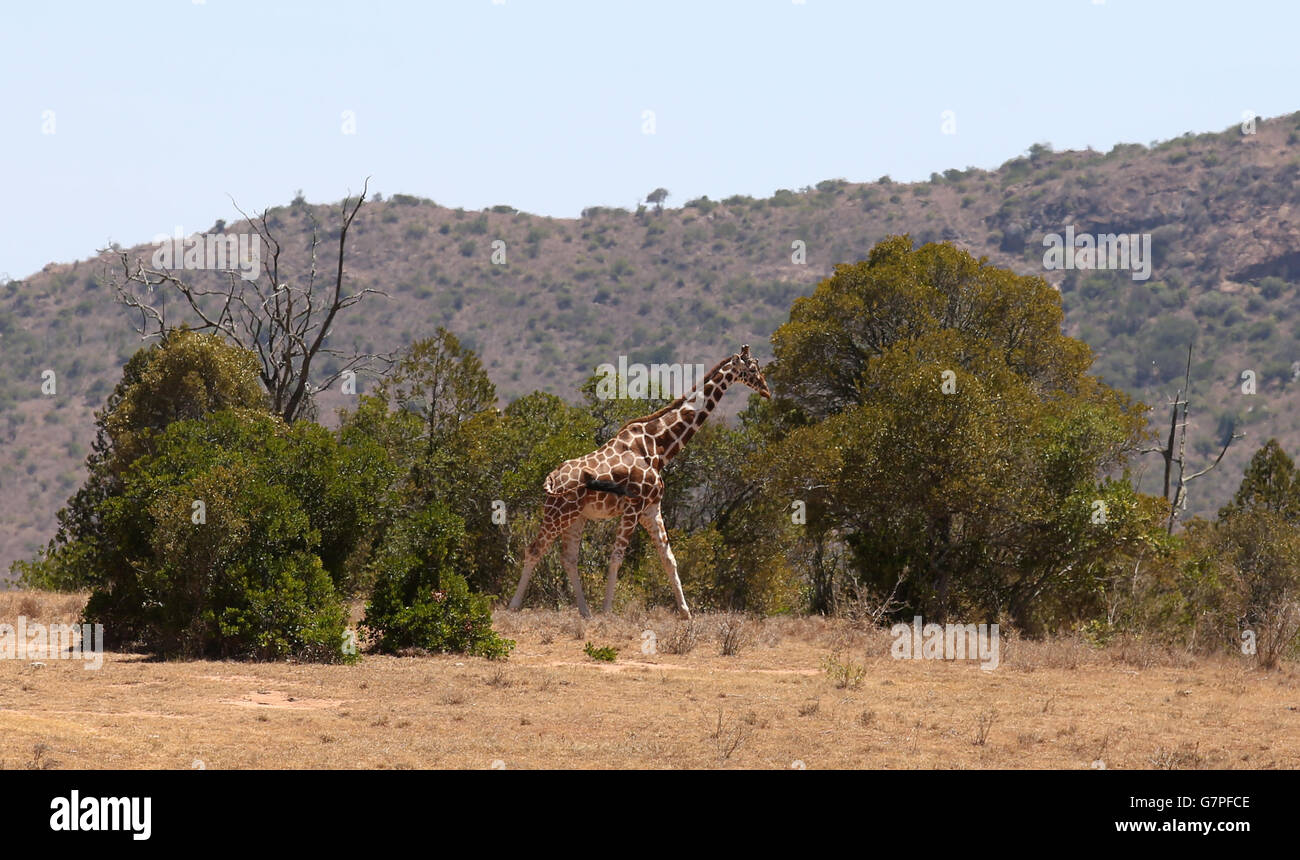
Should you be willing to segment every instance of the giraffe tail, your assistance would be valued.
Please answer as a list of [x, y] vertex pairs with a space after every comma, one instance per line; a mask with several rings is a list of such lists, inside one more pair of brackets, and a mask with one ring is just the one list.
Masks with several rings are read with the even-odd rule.
[[627, 496], [627, 489], [613, 482], [589, 478], [585, 482], [585, 486], [589, 489], [612, 493], [621, 496]]

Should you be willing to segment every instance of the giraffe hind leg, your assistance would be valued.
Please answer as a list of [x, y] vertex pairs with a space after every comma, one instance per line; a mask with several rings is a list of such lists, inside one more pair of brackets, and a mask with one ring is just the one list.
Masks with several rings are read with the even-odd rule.
[[585, 599], [578, 562], [581, 537], [585, 523], [581, 518], [577, 518], [565, 531], [562, 552], [562, 560], [580, 613], [583, 618], [590, 618], [590, 611]]
[[635, 511], [626, 512], [621, 521], [609, 563], [605, 596], [603, 606], [603, 613], [607, 614], [611, 612], [615, 594], [618, 574], [625, 554], [626, 548], [636, 528], [638, 517]]
[[517, 611], [521, 605], [533, 572], [542, 557], [562, 530], [554, 508], [549, 503], [546, 507], [541, 531], [526, 550], [522, 574], [516, 591], [508, 606], [509, 611]]

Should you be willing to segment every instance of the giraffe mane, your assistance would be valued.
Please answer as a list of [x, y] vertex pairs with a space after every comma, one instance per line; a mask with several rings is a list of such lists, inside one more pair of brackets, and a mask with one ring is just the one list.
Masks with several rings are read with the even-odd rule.
[[643, 416], [629, 420], [616, 431], [616, 436], [632, 425], [650, 421], [661, 416], [666, 413], [679, 407], [692, 395], [717, 374], [721, 367], [733, 359], [734, 355], [725, 358], [718, 362], [711, 370], [707, 372], [691, 390], [685, 394], [676, 398], [648, 415]]

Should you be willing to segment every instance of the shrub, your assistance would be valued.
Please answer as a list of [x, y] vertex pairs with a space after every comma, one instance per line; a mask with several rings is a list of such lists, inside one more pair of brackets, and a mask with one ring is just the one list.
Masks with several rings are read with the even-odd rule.
[[1272, 276], [1264, 277], [1260, 282], [1259, 288], [1262, 295], [1270, 301], [1275, 300], [1281, 296], [1290, 286], [1288, 282], [1280, 278]]
[[501, 638], [491, 628], [490, 598], [471, 592], [465, 577], [456, 571], [465, 537], [465, 523], [440, 503], [434, 503], [395, 525], [388, 533], [374, 563], [374, 587], [361, 625], [374, 635], [376, 649], [389, 654], [408, 648], [439, 652], [455, 652], [497, 659], [507, 657], [515, 643]]
[[104, 557], [119, 548], [103, 526], [103, 504], [121, 491], [122, 476], [137, 459], [154, 451], [154, 440], [174, 422], [196, 419], [215, 411], [236, 408], [260, 410], [266, 407], [266, 396], [259, 381], [256, 355], [216, 336], [183, 329], [171, 330], [160, 342], [132, 353], [124, 368], [122, 378], [109, 395], [103, 409], [96, 413], [96, 433], [87, 462], [87, 480], [58, 514], [59, 531], [34, 566], [44, 572], [21, 570], [19, 574], [68, 590], [89, 588], [109, 565]]
[[721, 656], [737, 656], [745, 645], [749, 643], [751, 636], [747, 619], [744, 614], [735, 612], [724, 615], [718, 623], [719, 647]]
[[604, 662], [615, 662], [617, 655], [618, 648], [610, 646], [595, 647], [589, 640], [585, 645], [584, 650], [585, 654], [594, 660]]
[[236, 449], [212, 449], [197, 431], [206, 421], [180, 421], [159, 438], [159, 454], [139, 459], [126, 474], [122, 493], [104, 502], [105, 527], [116, 547], [106, 558], [85, 611], [86, 620], [104, 623], [107, 636], [116, 642], [136, 642], [164, 655], [268, 659], [288, 657], [325, 661], [349, 660], [344, 650], [345, 608], [315, 550], [320, 538], [302, 506], [287, 489], [272, 482], [263, 465]]
[[1197, 300], [1193, 310], [1196, 316], [1205, 319], [1222, 319], [1234, 305], [1231, 298], [1219, 292], [1207, 293]]
[[839, 689], [857, 689], [861, 684], [867, 668], [862, 664], [857, 663], [850, 658], [841, 660], [840, 655], [836, 653], [829, 656], [823, 661], [823, 669], [832, 683]]
[[690, 201], [685, 204], [686, 207], [695, 208], [706, 215], [714, 209], [717, 205], [716, 201], [711, 201], [706, 195]]
[[662, 646], [662, 650], [666, 653], [678, 655], [682, 655], [690, 653], [697, 646], [699, 633], [698, 624], [694, 619], [678, 623]]

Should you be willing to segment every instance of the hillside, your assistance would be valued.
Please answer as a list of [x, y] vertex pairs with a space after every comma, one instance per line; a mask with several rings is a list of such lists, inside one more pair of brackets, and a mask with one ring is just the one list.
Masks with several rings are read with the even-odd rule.
[[[994, 171], [950, 169], [924, 183], [826, 181], [799, 191], [779, 190], [770, 198], [701, 199], [659, 212], [592, 209], [577, 219], [539, 218], [502, 205], [481, 213], [456, 210], [401, 194], [365, 206], [350, 235], [349, 283], [386, 290], [337, 323], [332, 345], [386, 352], [446, 325], [480, 353], [504, 400], [538, 388], [569, 397], [598, 364], [626, 355], [629, 361], [711, 364], [744, 341], [769, 358], [768, 338], [795, 298], [806, 293], [839, 262], [858, 260], [885, 235], [908, 232], [916, 242], [951, 241], [1017, 272], [1042, 275], [1062, 289], [1068, 331], [1093, 346], [1098, 374], [1156, 407], [1156, 422], [1168, 420], [1162, 407], [1181, 380], [1188, 338], [1197, 337], [1189, 451], [1195, 469], [1214, 457], [1219, 440], [1236, 424], [1247, 433], [1217, 470], [1193, 485], [1189, 509], [1210, 514], [1232, 494], [1248, 456], [1271, 435], [1300, 451], [1300, 412], [1293, 363], [1300, 362], [1300, 321], [1295, 314], [1300, 265], [1300, 113], [1260, 122], [1255, 135], [1239, 129], [1182, 137], [1153, 146], [1121, 145], [1108, 152], [1054, 152], [1040, 144]], [[139, 343], [125, 310], [113, 304], [104, 274], [112, 255], [51, 266], [29, 277], [0, 286], [0, 353], [7, 370], [0, 394], [0, 571], [51, 537], [55, 511], [82, 480], [82, 463], [93, 435], [93, 416]], [[1043, 236], [1071, 228], [1078, 234], [1150, 233], [1154, 263], [1150, 280], [1135, 280], [1125, 271], [1045, 270]], [[269, 214], [291, 271], [303, 271], [313, 220], [328, 241], [338, 207], [296, 201]], [[42, 370], [57, 373], [57, 394], [41, 395]], [[1259, 393], [1241, 393], [1241, 373], [1255, 371]], [[492, 263], [493, 241], [506, 241], [506, 264]], [[344, 402], [341, 394], [321, 398], [322, 417]], [[1141, 488], [1158, 492], [1153, 456]], [[806, 242], [806, 265], [791, 260], [795, 241]], [[247, 225], [218, 223], [205, 232], [243, 231]], [[153, 247], [140, 244], [130, 252], [148, 259]]]

